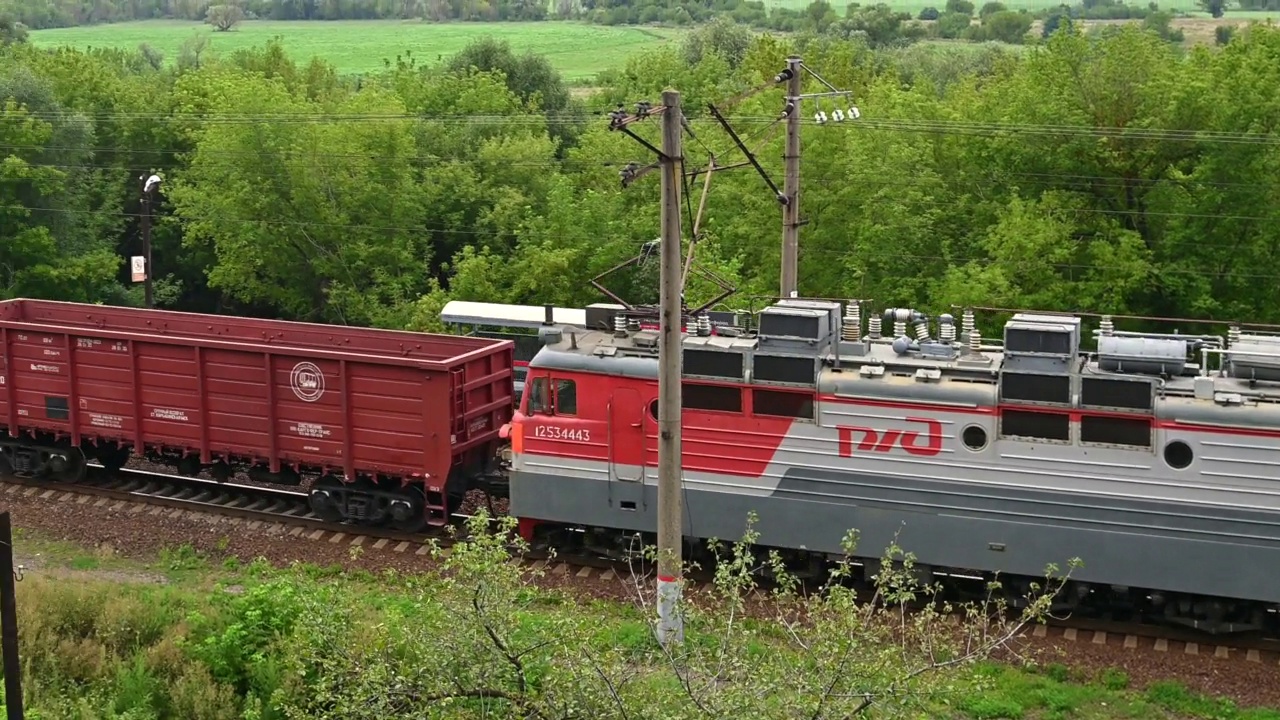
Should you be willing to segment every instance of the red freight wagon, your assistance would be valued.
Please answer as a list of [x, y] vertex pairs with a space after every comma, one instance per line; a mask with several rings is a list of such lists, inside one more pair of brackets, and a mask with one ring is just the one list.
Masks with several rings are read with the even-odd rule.
[[69, 478], [82, 476], [86, 457], [118, 469], [132, 453], [175, 464], [187, 475], [206, 469], [223, 481], [240, 467], [259, 480], [297, 485], [305, 474], [319, 476], [312, 488], [312, 507], [327, 517], [419, 527], [427, 519], [438, 525], [447, 519], [446, 495], [461, 495], [469, 479], [483, 472], [499, 447], [499, 429], [510, 419], [513, 401], [513, 345], [510, 341], [22, 299], [0, 302], [0, 431], [0, 471]]

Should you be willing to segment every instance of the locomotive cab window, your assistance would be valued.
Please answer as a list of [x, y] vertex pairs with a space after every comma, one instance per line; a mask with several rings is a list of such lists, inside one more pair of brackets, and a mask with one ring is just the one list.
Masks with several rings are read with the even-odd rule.
[[528, 409], [528, 414], [549, 414], [551, 410], [551, 402], [549, 390], [549, 379], [544, 376], [535, 378], [527, 385], [529, 398]]
[[555, 379], [555, 414], [572, 416], [577, 414], [576, 390], [576, 384], [574, 380], [564, 379]]

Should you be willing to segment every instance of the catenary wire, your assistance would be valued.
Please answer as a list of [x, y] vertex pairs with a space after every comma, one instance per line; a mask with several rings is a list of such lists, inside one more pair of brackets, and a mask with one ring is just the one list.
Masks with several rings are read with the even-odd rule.
[[[216, 218], [204, 217], [185, 218], [195, 222], [207, 220], [245, 224], [287, 227], [311, 227], [350, 230], [362, 230], [413, 233], [427, 231], [461, 235], [509, 238], [513, 234], [508, 232], [471, 230], [457, 230], [449, 228], [424, 226], [420, 225], [412, 227], [258, 219], [220, 216]], [[1280, 273], [1244, 273], [1232, 271], [1213, 271], [1172, 268], [1160, 268], [1159, 273], [1197, 277], [1280, 280]], [[975, 262], [989, 262], [989, 258], [979, 257], [923, 255], [897, 252], [892, 256], [896, 259], [931, 262], [943, 262], [954, 265]], [[0, 206], [0, 210], [11, 210], [124, 217], [141, 217], [141, 213], [82, 210], [58, 208], [27, 208], [23, 206]], [[1046, 263], [1040, 267], [1049, 267], [1060, 270], [1085, 270], [1108, 269], [1111, 266], [1083, 263]]]
[[[299, 123], [310, 124], [343, 122], [408, 121], [460, 125], [580, 125], [603, 121], [602, 113], [554, 115], [530, 114], [488, 115], [470, 114], [445, 115], [389, 114], [339, 114], [310, 112], [288, 113], [81, 113], [65, 111], [26, 111], [21, 116], [44, 120], [191, 121], [206, 125], [258, 123]], [[857, 120], [840, 123], [820, 123], [812, 117], [801, 117], [803, 125], [847, 127], [856, 130], [891, 130], [912, 132], [962, 134], [1008, 134], [1095, 137], [1133, 139], [1280, 145], [1280, 134], [1188, 129], [1143, 128], [1056, 124], [1007, 123], [869, 118], [865, 116]], [[725, 117], [732, 124], [775, 123], [776, 115], [735, 115]], [[688, 117], [690, 123], [719, 126], [713, 118]]]
[[[316, 163], [300, 161], [306, 159], [382, 160], [395, 157], [414, 163], [432, 164], [458, 162], [474, 164], [555, 169], [612, 169], [636, 162], [635, 158], [604, 158], [592, 160], [511, 160], [459, 155], [433, 155], [393, 156], [382, 153], [334, 153], [303, 151], [254, 151], [218, 150], [217, 158], [241, 156], [259, 158], [295, 157], [299, 159], [274, 164], [295, 169], [317, 167]], [[972, 173], [964, 176], [961, 181], [965, 185], [974, 184], [974, 176], [981, 177], [976, 181], [1007, 186], [1011, 180], [1022, 179], [1044, 186], [1073, 188], [1079, 186], [1116, 188], [1170, 186], [1208, 188], [1246, 188], [1254, 190], [1280, 189], [1280, 182], [1239, 182], [1167, 177], [1135, 178], [1116, 176], [1001, 171], [997, 174]], [[56, 169], [70, 171], [120, 171], [120, 165], [105, 163], [63, 163], [27, 162], [27, 167]], [[920, 186], [926, 183], [887, 180], [879, 173], [853, 171], [842, 175], [840, 179], [882, 185]], [[689, 173], [706, 171], [700, 156], [686, 154], [685, 163]], [[187, 151], [103, 150], [102, 155], [118, 152], [122, 154], [183, 153]], [[944, 185], [948, 181], [931, 173], [897, 173], [898, 178], [935, 178]], [[26, 148], [30, 146], [0, 145], [0, 150]], [[221, 163], [204, 159], [204, 167], [218, 167]], [[718, 172], [730, 172], [721, 165]], [[229, 167], [238, 167], [233, 163], [224, 163]], [[46, 148], [72, 150], [76, 148]], [[733, 168], [744, 171], [749, 168]]]

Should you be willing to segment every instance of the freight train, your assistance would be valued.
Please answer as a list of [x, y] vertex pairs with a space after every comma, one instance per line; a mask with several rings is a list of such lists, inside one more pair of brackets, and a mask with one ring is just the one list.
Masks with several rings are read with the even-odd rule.
[[[746, 325], [689, 317], [682, 343], [684, 533], [692, 550], [709, 538], [738, 538], [754, 513], [761, 546], [782, 549], [796, 562], [819, 563], [842, 555], [846, 531], [858, 529], [867, 573], [890, 541], [914, 553], [925, 575], [999, 575], [1012, 595], [1025, 592], [1049, 564], [1082, 558], [1064, 599], [1074, 607], [1133, 612], [1216, 632], [1276, 629], [1280, 587], [1280, 336], [1230, 327], [1225, 336], [1141, 333], [1116, 329], [1108, 317], [1088, 335], [1080, 317], [1019, 312], [1004, 323], [1000, 343], [983, 339], [971, 312], [934, 317], [897, 307], [863, 318], [858, 304], [788, 298], [766, 307]], [[557, 324], [550, 308], [519, 397], [513, 391], [513, 344], [510, 340], [413, 334], [19, 300], [1, 303], [0, 450], [10, 471], [74, 478], [88, 457], [116, 467], [132, 453], [173, 462], [181, 472], [249, 470], [262, 479], [293, 482], [310, 475], [313, 508], [324, 517], [418, 529], [446, 522], [460, 495], [474, 488], [508, 495], [521, 535], [536, 543], [579, 544], [608, 553], [656, 530], [657, 334], [644, 318], [613, 305], [590, 306], [579, 324]]]

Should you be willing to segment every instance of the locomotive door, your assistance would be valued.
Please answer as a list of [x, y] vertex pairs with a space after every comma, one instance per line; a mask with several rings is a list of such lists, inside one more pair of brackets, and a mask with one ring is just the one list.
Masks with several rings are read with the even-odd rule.
[[618, 509], [636, 510], [644, 505], [645, 446], [646, 442], [643, 421], [644, 406], [637, 391], [629, 388], [614, 389], [609, 405], [609, 437], [610, 493], [611, 504]]

